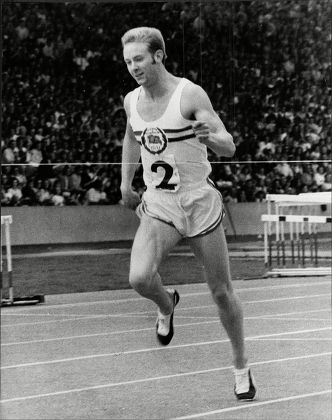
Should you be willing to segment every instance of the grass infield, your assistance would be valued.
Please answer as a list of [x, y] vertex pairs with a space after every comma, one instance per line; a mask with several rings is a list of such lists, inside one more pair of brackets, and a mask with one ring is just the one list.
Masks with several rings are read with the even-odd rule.
[[[46, 295], [53, 294], [73, 293], [122, 289], [130, 288], [128, 280], [130, 254], [119, 254], [117, 255], [75, 255], [32, 258], [17, 257], [13, 261], [14, 295], [18, 296], [40, 294]], [[170, 256], [161, 264], [160, 271], [164, 284], [176, 284], [197, 283], [203, 281], [202, 270], [197, 260], [192, 256]], [[264, 272], [264, 265], [262, 259], [248, 260], [238, 259], [231, 259], [231, 268], [233, 280], [241, 280], [251, 278], [260, 278]], [[4, 273], [4, 285], [6, 285], [6, 273]]]

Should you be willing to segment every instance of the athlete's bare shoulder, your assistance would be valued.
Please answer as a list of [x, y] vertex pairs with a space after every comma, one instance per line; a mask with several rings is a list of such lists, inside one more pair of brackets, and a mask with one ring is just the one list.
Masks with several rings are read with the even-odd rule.
[[205, 91], [202, 87], [197, 84], [193, 82], [189, 81], [185, 86], [183, 90], [183, 96], [185, 100], [191, 102], [195, 101], [195, 102], [203, 100], [205, 100], [209, 97]]
[[208, 103], [210, 106], [210, 101], [207, 94], [204, 89], [200, 86], [190, 81], [184, 86], [181, 99], [181, 112], [184, 118], [189, 119], [193, 119], [193, 114], [199, 109], [203, 107], [205, 108]]
[[128, 92], [125, 96], [124, 101], [124, 108], [126, 113], [129, 118], [130, 114], [130, 102], [131, 96], [133, 92], [134, 91], [132, 91]]

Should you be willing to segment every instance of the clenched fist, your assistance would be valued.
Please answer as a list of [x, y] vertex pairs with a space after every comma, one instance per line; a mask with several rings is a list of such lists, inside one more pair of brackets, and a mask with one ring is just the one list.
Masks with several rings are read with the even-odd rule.
[[201, 143], [206, 144], [206, 143], [210, 138], [211, 131], [207, 123], [200, 121], [195, 121], [192, 126], [192, 128], [194, 132], [195, 135]]
[[138, 193], [131, 189], [127, 189], [125, 190], [121, 189], [122, 197], [122, 204], [127, 207], [133, 210], [135, 210], [138, 205], [140, 204], [141, 200], [140, 196]]

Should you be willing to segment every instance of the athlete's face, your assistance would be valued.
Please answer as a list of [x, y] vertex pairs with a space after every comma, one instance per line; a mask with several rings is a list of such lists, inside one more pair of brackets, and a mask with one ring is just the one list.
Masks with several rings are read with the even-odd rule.
[[129, 72], [139, 85], [148, 84], [152, 82], [155, 78], [157, 69], [156, 62], [154, 57], [149, 50], [146, 43], [138, 42], [133, 42], [125, 45], [123, 51], [124, 60], [127, 66]]

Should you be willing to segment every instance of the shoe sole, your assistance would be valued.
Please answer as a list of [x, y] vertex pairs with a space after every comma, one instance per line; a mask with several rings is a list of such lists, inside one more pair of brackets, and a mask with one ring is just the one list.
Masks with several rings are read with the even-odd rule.
[[164, 345], [165, 346], [169, 344], [172, 339], [174, 334], [174, 330], [173, 321], [175, 307], [178, 303], [180, 299], [179, 293], [174, 288], [173, 299], [173, 305], [174, 303], [173, 310], [170, 320], [170, 328], [169, 332], [167, 336], [163, 336], [158, 334], [158, 321], [156, 326], [157, 338], [160, 344]]

